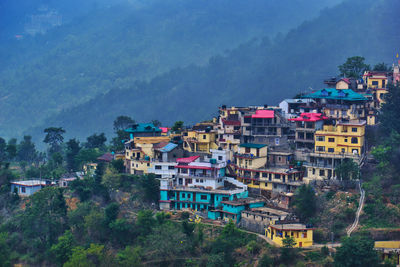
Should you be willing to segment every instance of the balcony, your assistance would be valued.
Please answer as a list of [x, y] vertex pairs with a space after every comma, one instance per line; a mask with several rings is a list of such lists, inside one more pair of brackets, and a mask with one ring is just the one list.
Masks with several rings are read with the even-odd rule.
[[255, 159], [260, 158], [260, 157], [253, 154], [245, 153], [241, 153], [235, 152], [233, 156], [235, 157], [249, 159]]

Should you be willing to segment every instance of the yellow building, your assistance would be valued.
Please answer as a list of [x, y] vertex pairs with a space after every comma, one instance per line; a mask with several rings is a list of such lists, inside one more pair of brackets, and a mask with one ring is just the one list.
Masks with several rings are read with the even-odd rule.
[[394, 262], [396, 265], [400, 265], [400, 241], [376, 241], [374, 246], [376, 250], [380, 253], [382, 261], [386, 260], [390, 260]]
[[188, 151], [191, 152], [197, 152], [210, 153], [210, 149], [218, 149], [218, 146], [216, 142], [217, 134], [217, 132], [213, 130], [209, 130], [205, 129], [207, 130], [191, 130], [185, 131], [182, 133], [183, 137], [183, 148]]
[[364, 141], [365, 129], [366, 121], [354, 121], [343, 122], [343, 121], [337, 123], [337, 125], [324, 125], [323, 130], [316, 131], [315, 136], [315, 152], [321, 153], [336, 154], [347, 154], [360, 155], [364, 154]]
[[388, 92], [387, 87], [388, 89], [388, 82], [389, 74], [388, 72], [380, 71], [366, 71], [363, 76], [367, 88], [372, 89], [372, 92], [374, 99], [376, 109], [381, 107], [383, 103], [385, 103], [384, 97]]
[[265, 235], [272, 240], [275, 244], [279, 246], [283, 246], [283, 240], [287, 237], [291, 237], [295, 240], [296, 244], [294, 247], [308, 247], [313, 245], [313, 228], [309, 228], [305, 225], [300, 223], [285, 223], [287, 224], [279, 223], [275, 223], [277, 224], [272, 224], [268, 226], [268, 227], [265, 231]]
[[152, 167], [152, 161], [154, 158], [154, 144], [162, 143], [163, 142], [168, 143], [170, 139], [168, 136], [149, 136], [147, 137], [136, 137], [125, 144], [125, 166], [128, 173], [135, 174], [139, 174], [139, 175], [148, 173], [148, 169]]
[[97, 165], [99, 164], [95, 163], [87, 163], [83, 165], [83, 170], [86, 176], [87, 175], [94, 175], [95, 172], [97, 168]]
[[[250, 188], [267, 191], [284, 192], [292, 192], [299, 186], [302, 184], [302, 172], [296, 169], [286, 168], [282, 166], [275, 167], [276, 163], [280, 157], [280, 161], [285, 161], [282, 159], [284, 155], [275, 158], [271, 152], [270, 162], [268, 162], [268, 153], [267, 146], [262, 144], [245, 143], [240, 145], [237, 153], [234, 153], [236, 174], [237, 180], [245, 184]], [[268, 166], [270, 165], [274, 165], [274, 167]]]

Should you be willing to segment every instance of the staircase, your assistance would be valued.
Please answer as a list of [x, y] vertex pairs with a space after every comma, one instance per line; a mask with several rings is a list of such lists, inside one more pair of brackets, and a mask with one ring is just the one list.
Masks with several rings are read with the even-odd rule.
[[359, 218], [364, 204], [365, 198], [365, 189], [364, 191], [361, 187], [361, 181], [359, 181], [358, 184], [361, 195], [360, 197], [359, 206], [357, 210], [355, 219], [353, 223], [349, 229], [347, 231], [347, 235], [349, 238], [352, 233], [357, 227], [359, 222]]
[[243, 188], [245, 190], [247, 190], [247, 185], [244, 184], [240, 182], [235, 179], [230, 177], [226, 177], [225, 181], [229, 182], [229, 183], [233, 184], [238, 187]]

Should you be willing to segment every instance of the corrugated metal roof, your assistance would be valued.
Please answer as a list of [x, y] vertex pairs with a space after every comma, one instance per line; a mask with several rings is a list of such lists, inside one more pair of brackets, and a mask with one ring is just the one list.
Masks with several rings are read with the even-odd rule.
[[168, 144], [164, 146], [164, 147], [159, 150], [162, 152], [169, 152], [176, 148], [178, 145], [173, 143], [168, 143]]
[[354, 101], [359, 101], [368, 100], [364, 96], [358, 93], [357, 93], [350, 89], [341, 89], [343, 90], [332, 88], [326, 88], [316, 92], [303, 96], [304, 98], [325, 99], [330, 99]]
[[262, 148], [268, 145], [262, 144], [246, 143], [244, 143], [240, 145], [240, 147], [253, 148]]

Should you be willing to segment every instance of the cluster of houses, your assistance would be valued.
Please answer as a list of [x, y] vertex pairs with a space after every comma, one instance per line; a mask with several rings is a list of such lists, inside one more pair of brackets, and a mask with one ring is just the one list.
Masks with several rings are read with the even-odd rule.
[[295, 191], [298, 187], [316, 180], [338, 179], [336, 170], [344, 160], [350, 160], [361, 166], [364, 162], [367, 149], [365, 138], [366, 127], [376, 125], [380, 108], [385, 99], [384, 95], [388, 93], [388, 85], [400, 81], [399, 66], [393, 66], [393, 70], [384, 72], [366, 71], [361, 80], [347, 78], [326, 80], [327, 88], [315, 91], [295, 99], [285, 99], [277, 106], [219, 107], [219, 114], [218, 118], [173, 132], [168, 128], [157, 127], [150, 123], [136, 124], [125, 130], [131, 136], [125, 143], [125, 149], [123, 157], [127, 173], [139, 175], [154, 174], [160, 181], [160, 210], [190, 210], [202, 213], [211, 220], [231, 220], [250, 230], [263, 233], [278, 245], [282, 245], [282, 240], [289, 236], [295, 239], [296, 247], [304, 247], [313, 245], [313, 230], [311, 226], [301, 223], [288, 210]]

